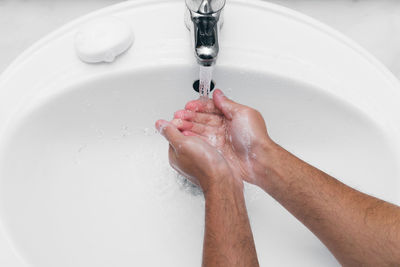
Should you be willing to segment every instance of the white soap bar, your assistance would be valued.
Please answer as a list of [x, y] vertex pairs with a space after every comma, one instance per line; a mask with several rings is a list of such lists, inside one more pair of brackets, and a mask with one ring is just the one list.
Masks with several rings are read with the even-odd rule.
[[75, 37], [75, 47], [77, 54], [81, 60], [88, 63], [109, 62], [113, 62], [116, 57], [130, 48], [134, 40], [133, 32], [129, 24], [122, 20], [115, 17], [105, 17], [90, 21], [81, 27], [78, 31]]

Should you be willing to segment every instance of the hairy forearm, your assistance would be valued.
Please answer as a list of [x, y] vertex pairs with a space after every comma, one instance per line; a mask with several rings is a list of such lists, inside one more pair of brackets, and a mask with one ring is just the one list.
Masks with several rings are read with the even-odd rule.
[[391, 204], [362, 193], [349, 187], [297, 158], [277, 145], [273, 145], [265, 155], [265, 174], [261, 179], [260, 186], [279, 202], [310, 229], [330, 250], [343, 265], [352, 266], [362, 265], [367, 266], [386, 266], [400, 263], [400, 208]]
[[250, 266], [248, 267], [258, 266], [258, 262], [253, 238], [244, 201], [243, 189], [237, 186], [223, 185], [219, 188], [214, 188], [205, 194], [206, 204], [205, 233], [204, 237], [203, 260], [203, 266], [207, 267], [216, 266], [220, 267], [227, 266]]

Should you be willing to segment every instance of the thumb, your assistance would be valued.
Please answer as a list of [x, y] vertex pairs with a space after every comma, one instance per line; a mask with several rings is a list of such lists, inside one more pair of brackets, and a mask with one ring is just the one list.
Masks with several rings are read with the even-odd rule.
[[174, 148], [177, 143], [177, 142], [181, 141], [184, 136], [177, 128], [176, 126], [169, 122], [164, 120], [158, 120], [156, 123], [156, 127], [160, 134], [164, 136]]
[[223, 112], [224, 116], [230, 120], [231, 120], [233, 116], [239, 107], [243, 106], [242, 105], [235, 102], [226, 97], [221, 90], [217, 89], [216, 89], [213, 94], [213, 100], [216, 107]]

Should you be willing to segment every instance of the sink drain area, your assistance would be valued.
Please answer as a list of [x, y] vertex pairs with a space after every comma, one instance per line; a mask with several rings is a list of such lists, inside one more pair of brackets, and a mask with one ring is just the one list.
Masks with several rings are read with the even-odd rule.
[[[200, 83], [199, 80], [197, 80], [193, 82], [193, 89], [197, 92], [199, 92], [199, 87]], [[210, 90], [211, 93], [215, 87], [215, 82], [213, 81], [211, 81]]]

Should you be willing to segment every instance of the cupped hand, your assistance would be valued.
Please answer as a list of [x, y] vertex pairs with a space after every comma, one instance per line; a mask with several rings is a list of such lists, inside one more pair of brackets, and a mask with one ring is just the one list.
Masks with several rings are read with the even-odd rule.
[[172, 167], [181, 174], [196, 184], [200, 185], [205, 194], [211, 189], [217, 187], [231, 185], [243, 188], [242, 180], [233, 178], [233, 173], [224, 157], [218, 152], [216, 148], [194, 134], [189, 132], [181, 132], [173, 123], [162, 120], [156, 121], [156, 127], [161, 134], [167, 139], [170, 144], [169, 149], [169, 160]]
[[206, 100], [202, 99], [191, 101], [186, 105], [185, 110], [176, 111], [172, 123], [185, 135], [198, 137], [217, 149], [222, 155], [232, 170], [235, 177], [238, 177], [248, 182], [259, 185], [259, 182], [265, 174], [265, 152], [272, 146], [273, 142], [268, 135], [266, 125], [262, 116], [257, 110], [251, 108], [237, 103], [229, 99], [223, 94], [221, 90], [216, 89], [213, 95], [213, 99]]

